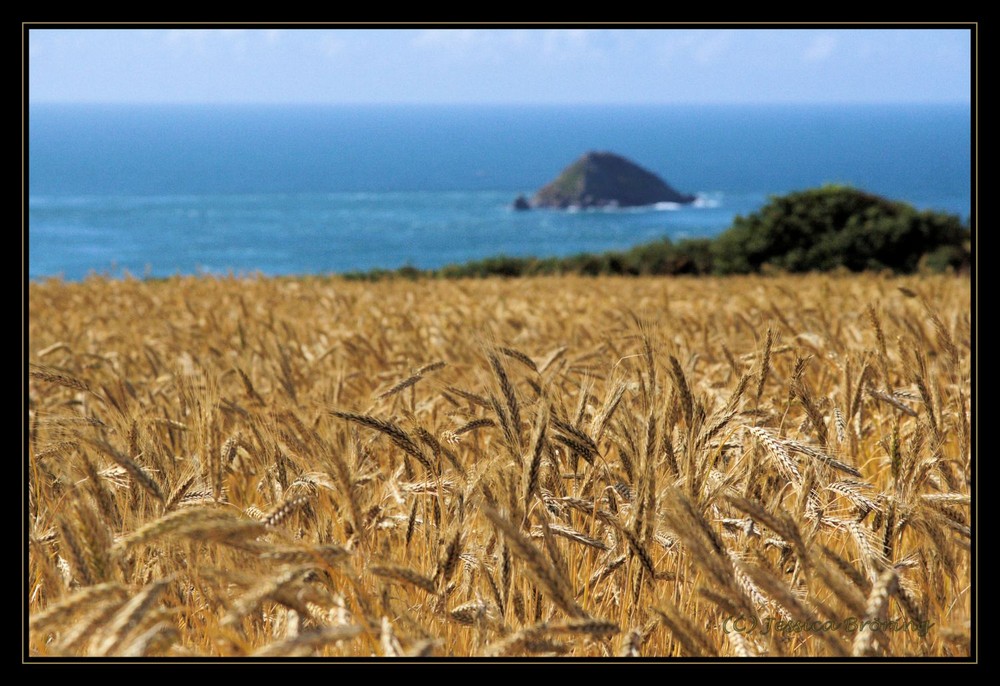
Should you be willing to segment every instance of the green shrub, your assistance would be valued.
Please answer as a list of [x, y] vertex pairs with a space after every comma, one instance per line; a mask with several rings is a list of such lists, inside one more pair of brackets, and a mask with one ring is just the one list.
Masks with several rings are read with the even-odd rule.
[[853, 271], [889, 269], [899, 272], [914, 272], [923, 257], [946, 246], [960, 248], [971, 234], [957, 216], [927, 211], [919, 212], [908, 204], [893, 201], [846, 186], [829, 185], [773, 198], [762, 209], [748, 217], [737, 216], [731, 228], [716, 238], [711, 249], [715, 271], [719, 273], [745, 273], [758, 271], [765, 265], [784, 271], [799, 272], [845, 268]]
[[918, 211], [908, 204], [893, 201], [846, 186], [831, 185], [771, 198], [763, 208], [747, 217], [737, 216], [732, 227], [714, 239], [688, 239], [675, 243], [666, 238], [634, 247], [624, 252], [583, 253], [563, 258], [514, 257], [502, 255], [425, 272], [408, 265], [395, 271], [378, 270], [347, 274], [347, 278], [377, 280], [388, 277], [414, 278], [427, 274], [443, 278], [579, 274], [584, 275], [650, 275], [764, 273], [778, 272], [891, 270], [898, 272], [961, 270], [970, 268], [971, 231], [956, 216], [938, 212]]
[[490, 276], [515, 277], [527, 275], [530, 271], [531, 263], [537, 261], [533, 258], [521, 258], [502, 255], [457, 265], [448, 265], [440, 269], [437, 274], [446, 278], [452, 278], [469, 277], [482, 278]]
[[939, 248], [923, 256], [918, 265], [920, 271], [941, 272], [954, 270], [959, 271], [968, 269], [971, 261], [968, 249], [964, 246], [947, 245]]

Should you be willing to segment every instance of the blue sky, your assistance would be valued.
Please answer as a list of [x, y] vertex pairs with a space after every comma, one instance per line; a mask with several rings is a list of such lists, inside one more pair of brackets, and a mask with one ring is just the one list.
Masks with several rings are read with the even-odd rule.
[[247, 29], [29, 29], [29, 102], [184, 103], [503, 103], [515, 104], [626, 103], [970, 103], [970, 30], [966, 28], [838, 29], [666, 28], [644, 29]]

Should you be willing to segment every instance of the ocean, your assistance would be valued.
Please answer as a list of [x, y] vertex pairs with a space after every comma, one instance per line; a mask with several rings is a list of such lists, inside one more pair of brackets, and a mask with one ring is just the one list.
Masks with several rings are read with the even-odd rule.
[[[30, 105], [27, 124], [28, 168], [27, 260], [29, 278], [83, 279], [90, 274], [164, 277], [176, 274], [320, 274], [408, 266], [429, 268], [502, 254], [552, 256], [626, 248], [658, 238], [711, 237], [765, 204], [770, 196], [830, 183], [848, 184], [926, 209], [971, 217], [971, 109], [964, 105], [684, 106], [310, 106]], [[698, 195], [694, 205], [566, 212], [552, 210], [512, 211], [509, 205], [518, 194], [529, 195], [589, 149], [614, 151], [657, 173], [677, 190]]]

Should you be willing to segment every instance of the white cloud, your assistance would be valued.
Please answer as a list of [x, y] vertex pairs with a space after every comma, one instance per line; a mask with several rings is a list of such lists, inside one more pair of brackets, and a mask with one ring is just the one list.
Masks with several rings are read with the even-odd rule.
[[542, 45], [545, 52], [551, 54], [562, 54], [568, 50], [577, 50], [586, 49], [588, 41], [588, 34], [586, 29], [549, 29], [544, 31]]
[[426, 54], [439, 56], [444, 58], [470, 60], [477, 63], [500, 64], [520, 62], [534, 59], [549, 63], [562, 63], [573, 62], [595, 64], [609, 62], [614, 49], [625, 48], [632, 50], [634, 40], [627, 31], [618, 31], [586, 29], [429, 29], [416, 32], [410, 40], [410, 46]]
[[728, 51], [734, 39], [735, 34], [733, 30], [728, 29], [726, 30], [713, 30], [706, 33], [707, 38], [697, 43], [693, 50], [693, 56], [696, 61], [701, 64], [710, 64], [715, 62]]
[[599, 62], [607, 59], [607, 52], [594, 41], [595, 31], [590, 29], [549, 29], [544, 32], [541, 45], [542, 53], [546, 59], [561, 62], [568, 62], [572, 61], [581, 62]]
[[412, 43], [415, 47], [424, 48], [441, 48], [451, 50], [463, 50], [479, 42], [487, 35], [483, 32], [472, 29], [429, 29], [420, 31], [413, 39]]
[[[429, 54], [435, 54], [446, 58], [468, 60], [481, 63], [500, 64], [510, 60], [512, 54], [533, 50], [544, 49], [546, 36], [541, 31], [502, 29], [430, 29], [419, 31], [410, 41], [411, 47]], [[539, 42], [540, 36], [542, 44], [540, 49]]]
[[176, 53], [193, 52], [197, 54], [202, 54], [212, 49], [219, 47], [230, 50], [239, 56], [246, 52], [251, 31], [244, 29], [171, 29], [166, 31], [163, 39], [165, 44]]
[[705, 30], [668, 30], [663, 32], [662, 42], [658, 43], [655, 52], [661, 66], [676, 66], [678, 62], [690, 60], [702, 65], [708, 65], [716, 62], [730, 50], [736, 36], [733, 30], [709, 29]]
[[165, 34], [165, 39], [167, 43], [179, 44], [180, 43], [204, 43], [213, 39], [223, 38], [231, 40], [241, 38], [247, 33], [247, 29], [168, 29]]
[[522, 47], [527, 45], [530, 41], [531, 31], [524, 29], [516, 29], [507, 31], [506, 35], [508, 36], [510, 44], [516, 47]]
[[317, 43], [320, 52], [327, 57], [334, 57], [339, 55], [344, 52], [348, 44], [347, 40], [330, 34], [324, 34]]
[[805, 50], [802, 55], [803, 60], [809, 62], [821, 61], [831, 56], [837, 45], [837, 39], [833, 34], [825, 33], [815, 37]]
[[171, 29], [166, 31], [164, 36], [164, 40], [167, 44], [178, 45], [186, 43], [197, 43], [202, 42], [207, 35], [207, 31], [195, 29]]

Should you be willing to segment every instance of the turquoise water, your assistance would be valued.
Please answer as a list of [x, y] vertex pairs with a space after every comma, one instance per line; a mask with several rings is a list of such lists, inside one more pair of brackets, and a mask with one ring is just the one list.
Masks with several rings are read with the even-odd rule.
[[[408, 265], [426, 268], [494, 255], [560, 255], [623, 248], [661, 237], [712, 236], [728, 227], [735, 215], [752, 212], [774, 195], [831, 182], [850, 184], [918, 206], [968, 217], [971, 211], [970, 110], [962, 106], [446, 107], [427, 106], [279, 107], [116, 106], [38, 105], [29, 109], [28, 269], [30, 277], [84, 278], [89, 272], [164, 276], [177, 273], [323, 273]], [[700, 196], [693, 206], [565, 213], [554, 211], [512, 212], [507, 206], [518, 193], [530, 194], [586, 150], [613, 150], [658, 173], [676, 189]]]

